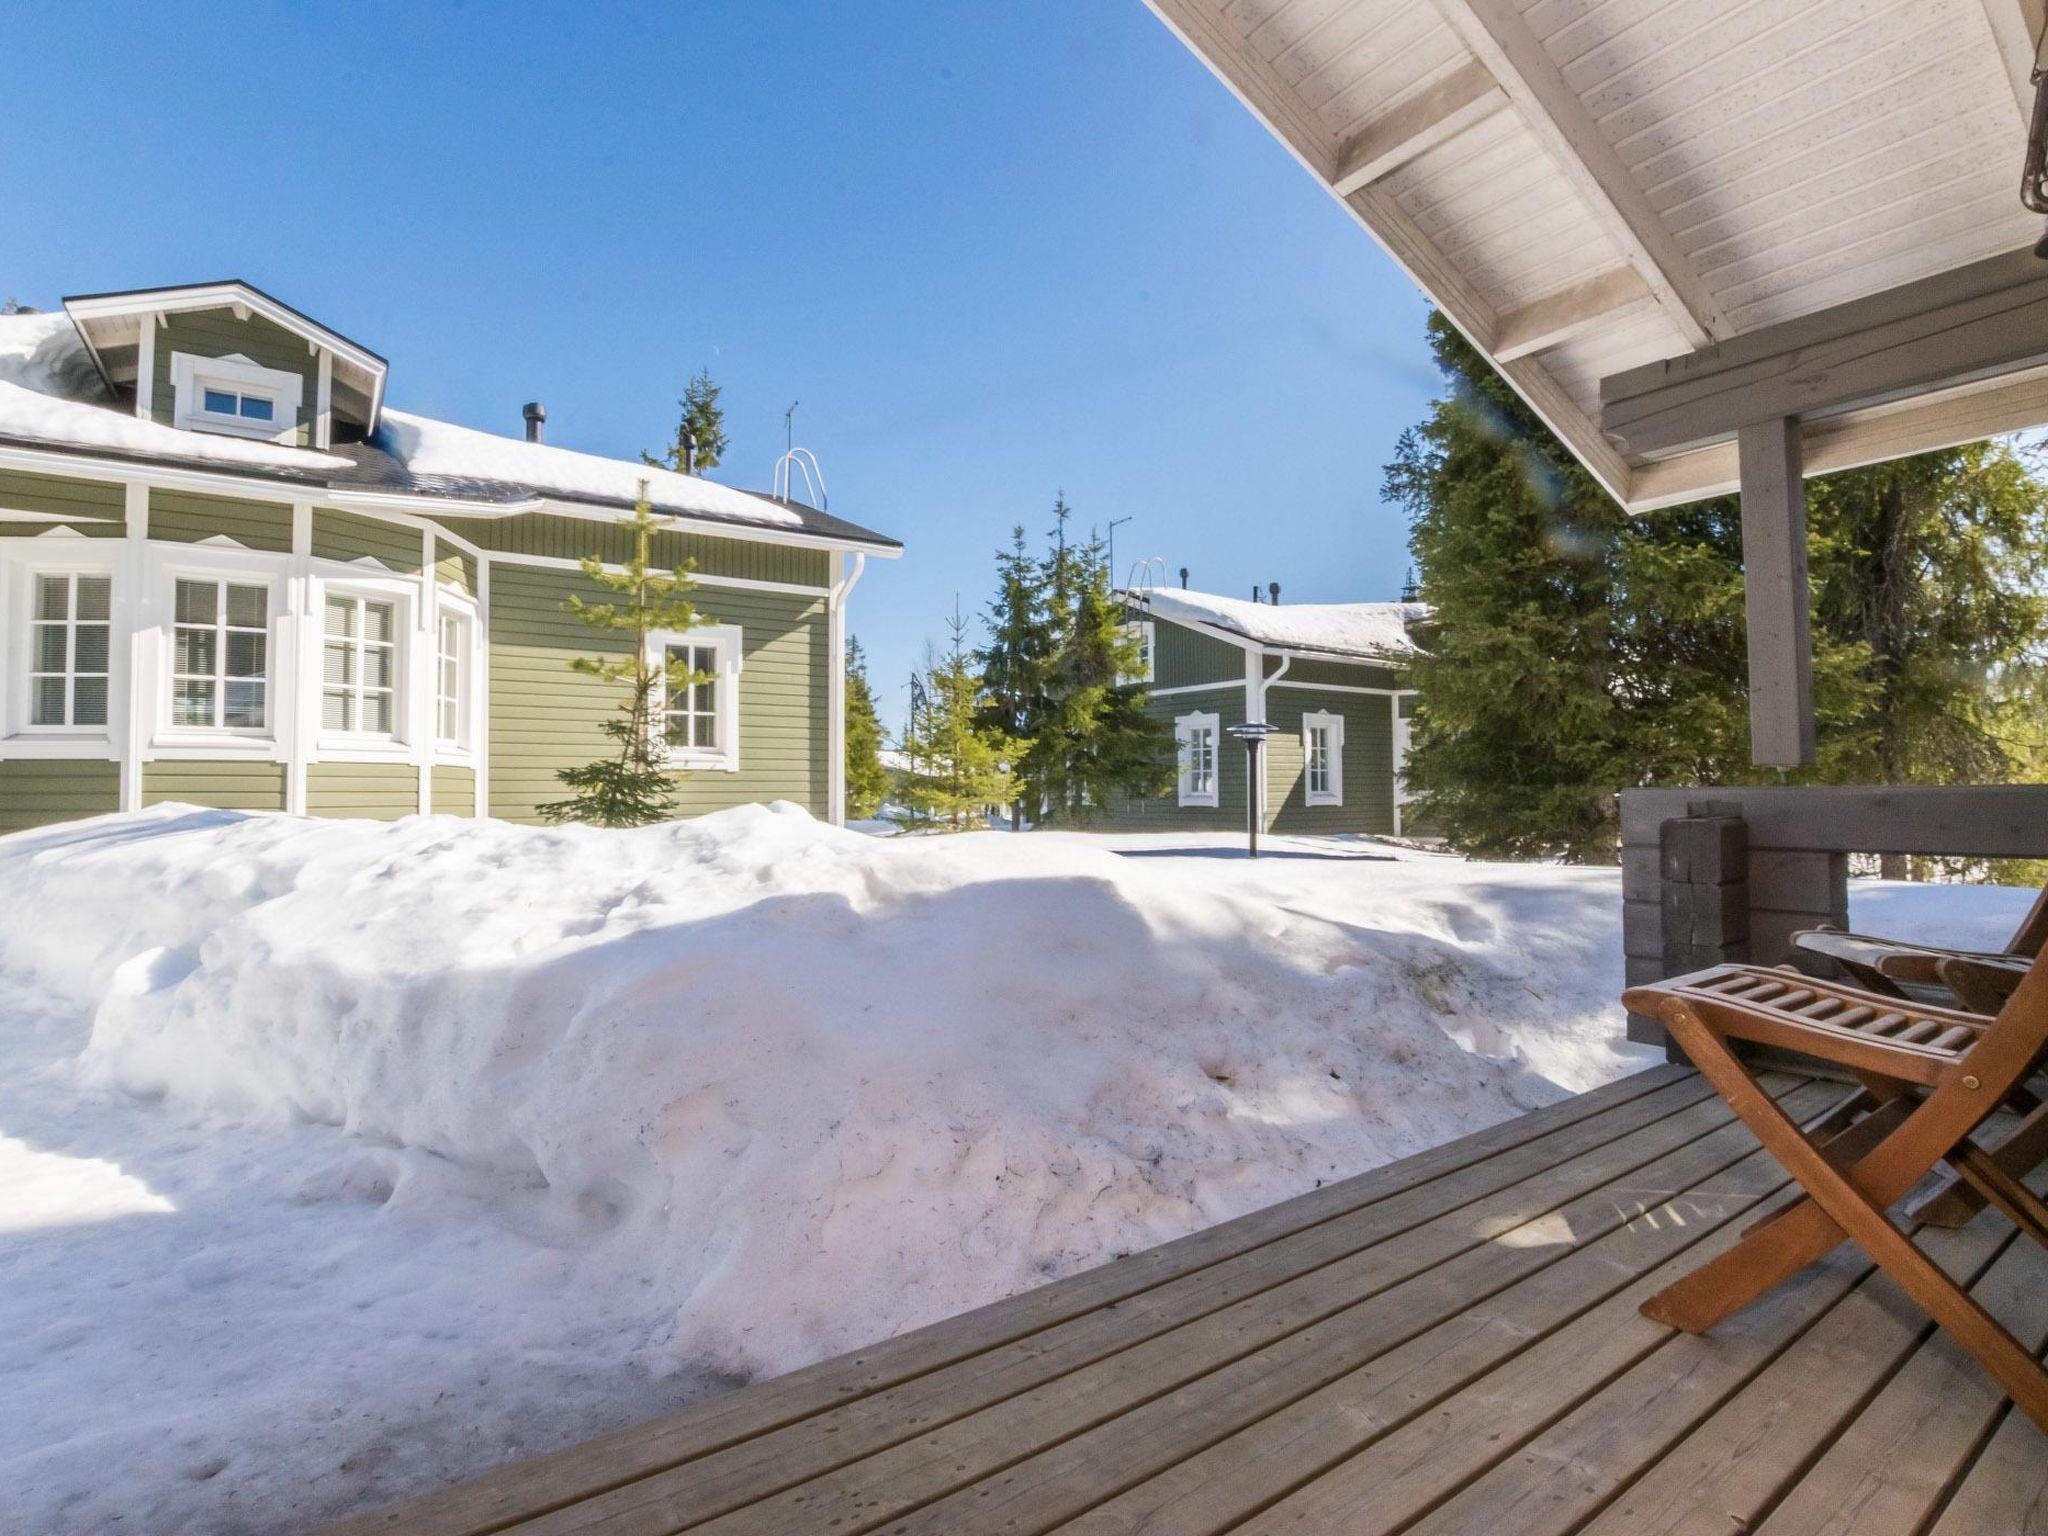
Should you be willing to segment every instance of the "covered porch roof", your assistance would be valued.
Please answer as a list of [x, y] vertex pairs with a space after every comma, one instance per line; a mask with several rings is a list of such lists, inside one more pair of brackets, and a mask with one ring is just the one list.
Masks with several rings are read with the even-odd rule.
[[1812, 760], [1801, 483], [1806, 476], [2048, 423], [2048, 264], [2032, 254], [2043, 224], [2020, 197], [2044, 0], [1146, 0], [1461, 329], [1617, 500], [1636, 512], [1741, 488], [1749, 565], [1754, 744], [1757, 760], [1791, 766]]

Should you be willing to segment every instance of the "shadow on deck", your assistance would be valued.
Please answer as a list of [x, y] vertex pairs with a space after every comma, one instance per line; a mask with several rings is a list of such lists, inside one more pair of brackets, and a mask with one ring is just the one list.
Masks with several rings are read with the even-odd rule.
[[[324, 1536], [627, 1533], [1112, 1533], [1309, 1532], [1588, 1536], [1774, 1536], [1853, 1529], [1859, 1536], [2002, 1536], [2048, 1525], [2048, 1443], [1859, 1253], [1846, 1248], [1703, 1339], [1677, 1334], [1638, 1315], [1640, 1300], [1734, 1241], [1753, 1220], [1791, 1197], [1785, 1177], [1695, 1074], [1664, 1066], [1338, 1185], [882, 1344], [583, 1445], [506, 1467], [418, 1501], [328, 1528]], [[2048, 1255], [1989, 1213], [1966, 1230], [1922, 1233], [1924, 1247], [2035, 1348], [2048, 1339]], [[1782, 1076], [1770, 1085], [1802, 1117], [1819, 1114], [1845, 1090]]]

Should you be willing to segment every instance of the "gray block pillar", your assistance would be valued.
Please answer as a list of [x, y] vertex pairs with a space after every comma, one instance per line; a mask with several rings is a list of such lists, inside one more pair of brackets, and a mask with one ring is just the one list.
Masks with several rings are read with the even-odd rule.
[[[1749, 854], [1746, 824], [1738, 815], [1702, 814], [1668, 819], [1660, 825], [1654, 877], [1638, 851], [1635, 869], [1624, 855], [1624, 939], [1626, 979], [1632, 986], [1749, 958], [1750, 930]], [[1629, 1038], [1646, 1043], [1669, 1043], [1657, 1020], [1632, 1014], [1628, 1022]], [[1654, 889], [1654, 900], [1639, 899]]]

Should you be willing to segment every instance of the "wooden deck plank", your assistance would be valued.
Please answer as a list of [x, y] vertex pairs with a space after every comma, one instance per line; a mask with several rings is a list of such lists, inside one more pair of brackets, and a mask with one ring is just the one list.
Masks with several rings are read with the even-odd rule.
[[[1178, 1535], [1229, 1528], [1368, 1444], [1425, 1413], [1465, 1384], [1520, 1353], [1694, 1246], [1709, 1254], [1736, 1241], [1738, 1223], [1756, 1210], [1760, 1199], [1787, 1184], [1782, 1172], [1759, 1151], [1700, 1186], [1699, 1223], [1684, 1204], [1658, 1205], [1616, 1232], [1573, 1248], [1564, 1257], [1509, 1288], [1458, 1309], [1435, 1327], [1279, 1411], [1179, 1461], [1059, 1529], [1094, 1536], [1143, 1531]], [[1806, 1108], [1826, 1103], [1825, 1092], [1807, 1101]]]
[[[1940, 1510], [2004, 1410], [2004, 1393], [1944, 1329], [1931, 1334], [1757, 1530], [1759, 1536], [1916, 1536]], [[2048, 1340], [2048, 1309], [2038, 1304], [2048, 1289], [2048, 1249], [2015, 1235], [1973, 1290], [1974, 1297], [2036, 1355]]]
[[[1765, 1318], [1762, 1303], [1718, 1327], [1709, 1338], [1677, 1334], [1667, 1344], [1414, 1527], [1412, 1536], [1442, 1536], [1458, 1530], [1513, 1529], [1521, 1536], [1567, 1536], [1771, 1365], [1847, 1310], [1859, 1329], [1873, 1332], [1866, 1310], [1850, 1303], [1877, 1290], [1883, 1276], [1874, 1274], [1809, 1329], [1806, 1318]], [[2010, 1232], [2002, 1224], [1986, 1221], [1961, 1232], [1945, 1233], [1928, 1250], [1949, 1272], [1968, 1285], [1990, 1264]], [[1857, 1396], [1842, 1378], [1829, 1379], [1852, 1414]], [[1720, 1502], [1720, 1536], [1731, 1528], [1725, 1491]], [[1802, 1351], [1800, 1369], [1813, 1370], [1817, 1363]], [[1784, 1447], [1772, 1446], [1772, 1456], [1782, 1461]], [[1624, 1524], [1620, 1528], [1640, 1533], [1644, 1526]]]
[[1982, 1454], [1974, 1461], [1945, 1511], [1927, 1536], [2048, 1536], [2048, 1438], [2030, 1419], [2008, 1406], [2001, 1424]]
[[[1640, 1170], [1315, 1325], [889, 1524], [890, 1536], [941, 1536], [945, 1533], [1000, 1532], [1015, 1536], [1047, 1530], [1198, 1453], [1491, 1298], [1515, 1329], [1490, 1333], [1491, 1350], [1433, 1354], [1437, 1391], [1447, 1393], [1506, 1353], [1580, 1311], [1669, 1254], [1750, 1211], [1786, 1181], [1743, 1127], [1732, 1123]], [[1818, 1110], [1838, 1093], [1814, 1087], [1798, 1108]], [[1566, 1275], [1537, 1284], [1542, 1271], [1569, 1265]]]
[[[326, 1536], [406, 1530], [428, 1536], [752, 1536], [802, 1530], [841, 1536], [1204, 1536], [1341, 1530], [1350, 1536], [1876, 1536], [2048, 1536], [2048, 1441], [1851, 1246], [1698, 1339], [1642, 1319], [1638, 1305], [1797, 1194], [1782, 1170], [1698, 1077], [1674, 1067], [858, 1353], [327, 1531]], [[2048, 1255], [1993, 1211], [1961, 1231], [1921, 1230], [1922, 1247], [2037, 1349], [2048, 1339]], [[1817, 1120], [1844, 1088], [1776, 1076], [1770, 1085], [1797, 1119]]]
[[1031, 1291], [779, 1378], [577, 1445], [505, 1466], [431, 1495], [325, 1527], [322, 1536], [365, 1536], [402, 1529], [410, 1536], [487, 1536], [525, 1517], [554, 1510], [1013, 1342], [1357, 1211], [1427, 1182], [1450, 1176], [1512, 1150], [1623, 1111], [1646, 1100], [1692, 1103], [1706, 1095], [1695, 1074], [1676, 1065], [1657, 1067], [1413, 1157]]
[[[917, 1455], [894, 1448], [927, 1438], [951, 1422], [1001, 1402], [1043, 1403], [1050, 1385], [1092, 1370], [1088, 1383], [1109, 1374], [1130, 1391], [1127, 1363], [1134, 1347], [1179, 1359], [1174, 1346], [1154, 1346], [1161, 1336], [1220, 1314], [1240, 1319], [1248, 1307], [1268, 1331], [1303, 1306], [1346, 1304], [1363, 1287], [1390, 1284], [1436, 1261], [1470, 1227], [1507, 1219], [1504, 1213], [1533, 1197], [1530, 1184], [1566, 1169], [1582, 1180], [1597, 1179], [1646, 1148], [1686, 1140], [1730, 1121], [1717, 1099], [1694, 1097], [1683, 1082], [1313, 1227], [1278, 1238], [1224, 1266], [1212, 1266], [999, 1349], [677, 1467], [515, 1527], [525, 1536], [557, 1536], [566, 1531], [665, 1532], [732, 1512], [753, 1501], [857, 1463], [872, 1477]], [[1096, 1364], [1114, 1357], [1120, 1364], [1106, 1371]]]
[[[1258, 1349], [1538, 1218], [1730, 1123], [1725, 1105], [1709, 1098], [1352, 1251], [1327, 1254], [1344, 1222], [1316, 1230], [1315, 1267], [1237, 1303], [975, 1413], [954, 1413], [890, 1447], [762, 1499], [760, 1471], [752, 1476], [753, 1502], [695, 1527], [710, 1536], [745, 1536], [814, 1527], [825, 1509], [841, 1536], [867, 1530]], [[523, 1529], [521, 1536], [663, 1536], [703, 1517], [694, 1511], [678, 1520], [679, 1506], [695, 1506], [702, 1479], [688, 1467]], [[1488, 1163], [1385, 1201], [1368, 1212], [1423, 1216], [1460, 1192], [1494, 1184], [1542, 1151], [1541, 1147], [1502, 1154]], [[1241, 1273], [1295, 1245], [1291, 1241], [1269, 1246], [1236, 1267]]]

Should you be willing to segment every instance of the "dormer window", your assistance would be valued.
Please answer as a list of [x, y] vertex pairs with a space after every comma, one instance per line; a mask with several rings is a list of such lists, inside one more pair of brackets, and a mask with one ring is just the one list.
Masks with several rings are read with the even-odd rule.
[[264, 367], [245, 356], [205, 357], [175, 351], [171, 356], [170, 374], [174, 398], [173, 426], [289, 443], [297, 438], [304, 381], [298, 374]]
[[208, 387], [202, 390], [202, 414], [214, 417], [232, 418], [237, 421], [248, 420], [268, 423], [276, 419], [276, 402], [272, 397], [252, 391], [238, 391], [221, 388]]

